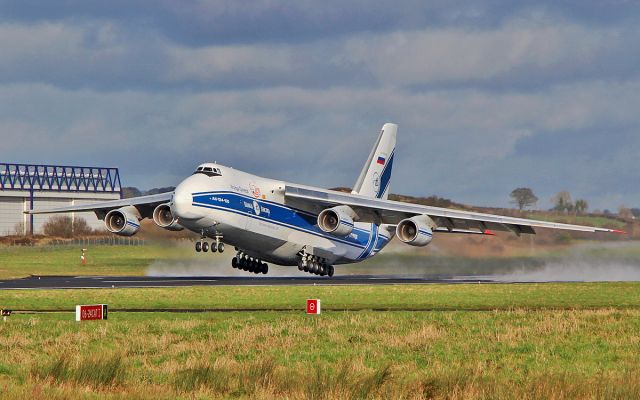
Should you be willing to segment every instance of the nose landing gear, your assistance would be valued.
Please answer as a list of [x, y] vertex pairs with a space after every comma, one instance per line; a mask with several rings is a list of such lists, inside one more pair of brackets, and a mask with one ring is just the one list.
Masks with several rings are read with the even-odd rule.
[[215, 237], [215, 242], [212, 242], [210, 246], [209, 243], [205, 241], [206, 237], [203, 235], [199, 241], [195, 243], [195, 252], [208, 252], [210, 248], [212, 253], [218, 252], [223, 254], [225, 247], [224, 243], [221, 241], [223, 236], [219, 235]]

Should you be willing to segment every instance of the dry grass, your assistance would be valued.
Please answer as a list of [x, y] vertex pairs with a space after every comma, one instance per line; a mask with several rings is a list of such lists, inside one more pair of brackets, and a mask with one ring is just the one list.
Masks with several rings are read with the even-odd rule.
[[0, 326], [0, 390], [6, 398], [279, 398], [304, 399], [362, 399], [377, 398], [434, 399], [571, 398], [584, 399], [637, 398], [640, 394], [640, 367], [637, 359], [640, 348], [640, 311], [607, 309], [556, 311], [515, 311], [458, 312], [328, 312], [316, 319], [294, 312], [176, 314], [112, 313], [109, 321], [82, 324], [74, 323], [72, 314], [16, 315]]

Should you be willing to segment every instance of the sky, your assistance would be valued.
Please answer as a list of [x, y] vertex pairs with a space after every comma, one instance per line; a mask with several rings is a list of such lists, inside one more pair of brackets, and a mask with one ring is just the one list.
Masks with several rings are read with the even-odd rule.
[[531, 187], [540, 199], [537, 208], [551, 208], [550, 197], [562, 189], [589, 202], [591, 210], [640, 206], [640, 2], [623, 0], [479, 1], [366, 0], [328, 1], [182, 1], [0, 0], [0, 162], [119, 166], [124, 186], [148, 188], [175, 185], [201, 162], [216, 161], [257, 175], [324, 187], [353, 186], [383, 123], [394, 122], [400, 126], [390, 191], [409, 195], [437, 195], [468, 204], [484, 206], [509, 206], [509, 192], [518, 187]]

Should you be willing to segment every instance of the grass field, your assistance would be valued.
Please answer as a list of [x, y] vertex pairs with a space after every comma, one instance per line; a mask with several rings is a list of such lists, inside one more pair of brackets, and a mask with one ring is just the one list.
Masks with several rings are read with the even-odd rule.
[[[637, 398], [640, 394], [640, 283], [569, 283], [533, 285], [445, 285], [358, 287], [214, 287], [158, 289], [126, 289], [0, 292], [0, 304], [16, 308], [72, 310], [74, 304], [85, 302], [108, 302], [112, 310], [109, 321], [76, 323], [72, 312], [16, 314], [0, 325], [0, 390], [5, 398], [231, 398], [532, 398]], [[258, 309], [273, 311], [180, 313], [118, 312], [117, 308], [163, 308], [168, 307]], [[304, 300], [309, 297], [322, 298], [324, 311], [319, 317], [303, 315]], [[374, 312], [371, 308], [396, 310]]]
[[[640, 282], [612, 282], [608, 283], [494, 284], [368, 286], [209, 287], [136, 289], [0, 291], [0, 307], [19, 311], [0, 324], [0, 398], [23, 399], [113, 398], [170, 399], [177, 398], [406, 399], [640, 399]], [[0, 278], [50, 274], [142, 275], [160, 259], [169, 269], [196, 262], [206, 268], [216, 261], [214, 255], [194, 255], [190, 246], [91, 247], [88, 266], [80, 266], [78, 249], [66, 247], [0, 248]], [[549, 259], [560, 259], [576, 251], [581, 259], [600, 260], [596, 264], [638, 266], [640, 245], [620, 243], [602, 247], [587, 243], [536, 257], [496, 258], [470, 258], [416, 255], [391, 252], [353, 269], [359, 273], [414, 272], [504, 273], [519, 268], [537, 268]], [[111, 311], [108, 321], [78, 323], [73, 320], [75, 304], [108, 303]], [[306, 298], [321, 298], [324, 314], [309, 317], [303, 313]], [[171, 312], [166, 309], [191, 309], [190, 313]]]
[[143, 275], [148, 265], [156, 259], [179, 259], [190, 256], [193, 252], [190, 246], [178, 246], [170, 243], [165, 245], [125, 246], [92, 246], [87, 253], [88, 257], [87, 266], [80, 263], [81, 246], [35, 247], [0, 247], [0, 279], [8, 279], [34, 275]]

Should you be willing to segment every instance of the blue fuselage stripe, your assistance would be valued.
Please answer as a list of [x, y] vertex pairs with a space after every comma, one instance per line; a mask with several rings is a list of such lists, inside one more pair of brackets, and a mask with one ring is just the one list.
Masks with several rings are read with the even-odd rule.
[[[249, 196], [231, 192], [201, 192], [193, 194], [193, 205], [200, 207], [230, 212], [282, 226], [318, 236], [340, 243], [363, 249], [363, 253], [370, 253], [372, 248], [378, 244], [376, 238], [377, 226], [371, 223], [372, 231], [354, 228], [352, 235], [341, 238], [323, 232], [317, 226], [317, 216], [307, 213], [302, 213], [278, 203], [256, 199]], [[379, 235], [389, 241], [388, 237]]]

